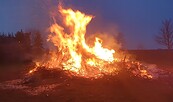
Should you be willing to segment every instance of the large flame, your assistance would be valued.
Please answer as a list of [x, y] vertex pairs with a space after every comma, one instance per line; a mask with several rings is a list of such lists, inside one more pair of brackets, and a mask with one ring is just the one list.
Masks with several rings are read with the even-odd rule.
[[58, 66], [62, 66], [64, 70], [68, 70], [76, 73], [79, 75], [89, 77], [94, 77], [103, 73], [110, 73], [116, 70], [116, 68], [111, 68], [111, 69], [105, 66], [108, 64], [114, 63], [115, 60], [114, 55], [115, 51], [112, 49], [108, 49], [103, 47], [102, 44], [102, 39], [97, 37], [95, 37], [94, 46], [89, 46], [86, 42], [85, 40], [86, 28], [90, 21], [92, 20], [93, 16], [84, 14], [79, 11], [75, 11], [71, 9], [64, 9], [61, 7], [59, 7], [59, 11], [63, 18], [64, 25], [70, 29], [70, 33], [68, 34], [65, 32], [63, 27], [56, 23], [54, 24], [50, 27], [50, 31], [52, 34], [49, 38], [58, 49], [59, 52], [61, 53], [62, 61]]
[[112, 55], [116, 52], [112, 49], [111, 50], [102, 47], [102, 41], [100, 38], [96, 37], [95, 40], [93, 48], [88, 45], [85, 40], [86, 28], [90, 21], [92, 20], [93, 16], [85, 15], [86, 14], [79, 12], [81, 11], [74, 11], [71, 9], [62, 9], [64, 8], [60, 7], [59, 11], [64, 18], [64, 25], [70, 28], [70, 34], [68, 34], [64, 32], [64, 28], [57, 24], [53, 24], [50, 28], [51, 33], [55, 34], [49, 37], [54, 44], [60, 50], [58, 51], [62, 51], [63, 55], [65, 58], [62, 64], [65, 70], [69, 70], [81, 75], [84, 76], [93, 75], [87, 71], [92, 69], [94, 71], [93, 67], [95, 67], [99, 68], [99, 70], [97, 69], [98, 72], [97, 73], [91, 72], [96, 75], [99, 73], [101, 74], [106, 69], [105, 65], [109, 63], [113, 63], [114, 61], [114, 55]]
[[[103, 40], [97, 36], [94, 37], [95, 40], [93, 40], [92, 44], [86, 43], [85, 37], [87, 24], [88, 25], [89, 24], [93, 17], [94, 16], [88, 15], [87, 15], [79, 11], [75, 11], [71, 9], [63, 9], [60, 5], [59, 9], [59, 13], [62, 15], [64, 26], [71, 32], [69, 33], [65, 33], [66, 29], [55, 22], [54, 23], [50, 28], [50, 30], [51, 34], [50, 34], [48, 39], [53, 43], [57, 50], [50, 53], [50, 58], [47, 58], [47, 60], [42, 62], [37, 62], [36, 65], [37, 67], [32, 70], [30, 70], [30, 73], [36, 71], [38, 67], [43, 66], [50, 69], [53, 68], [57, 68], [71, 72], [74, 75], [90, 78], [91, 77], [97, 78], [105, 74], [113, 74], [117, 72], [118, 68], [118, 62], [122, 61], [122, 57], [120, 53], [117, 54], [120, 56], [116, 56], [116, 55], [117, 51], [103, 47]], [[147, 72], [143, 71], [143, 75]]]

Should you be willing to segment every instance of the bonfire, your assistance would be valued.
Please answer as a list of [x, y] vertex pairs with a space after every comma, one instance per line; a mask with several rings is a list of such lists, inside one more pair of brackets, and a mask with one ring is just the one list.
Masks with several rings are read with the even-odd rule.
[[[92, 81], [89, 79], [96, 79], [100, 80], [106, 78], [107, 81], [111, 78], [115, 78], [117, 76], [123, 77], [122, 76], [124, 72], [128, 77], [144, 79], [153, 79], [158, 77], [158, 70], [155, 65], [154, 67], [150, 65], [142, 63], [133, 59], [127, 52], [121, 49], [120, 44], [118, 44], [114, 38], [113, 41], [111, 35], [99, 34], [93, 34], [92, 36], [86, 37], [86, 30], [87, 26], [94, 17], [94, 16], [85, 14], [77, 10], [73, 10], [70, 8], [65, 10], [62, 6], [58, 6], [58, 10], [63, 22], [61, 26], [56, 20], [53, 16], [53, 24], [49, 27], [50, 34], [48, 37], [48, 41], [52, 43], [55, 48], [45, 55], [41, 59], [34, 61], [34, 65], [23, 78], [5, 82], [0, 84], [1, 89], [21, 89], [28, 93], [32, 95], [37, 95], [43, 92], [46, 92], [52, 90], [57, 87], [69, 86], [70, 80], [72, 78], [78, 78], [83, 80], [87, 80]], [[67, 29], [69, 31], [67, 34]]]
[[[77, 11], [70, 9], [72, 8], [66, 9], [59, 5], [58, 10], [63, 20], [63, 25], [59, 25], [54, 17], [54, 22], [50, 27], [49, 29], [51, 33], [48, 37], [48, 41], [52, 42], [55, 48], [54, 50], [50, 51], [48, 55], [44, 56], [45, 57], [41, 60], [35, 62], [36, 67], [29, 71], [29, 74], [32, 74], [40, 68], [45, 68], [48, 70], [56, 69], [60, 69], [66, 72], [71, 75], [87, 78], [100, 78], [104, 76], [105, 75], [113, 75], [117, 74], [121, 71], [119, 70], [125, 70], [122, 68], [125, 68], [130, 71], [136, 76], [141, 76], [147, 78], [152, 78], [152, 75], [149, 74], [142, 64], [136, 61], [130, 59], [128, 54], [123, 51], [120, 50], [120, 46], [115, 40], [108, 43], [106, 42], [112, 37], [109, 37], [109, 35], [101, 34], [93, 34], [94, 36], [86, 38], [86, 30], [87, 26], [93, 18], [95, 16], [89, 15], [87, 15], [77, 10]], [[67, 28], [70, 32], [68, 34], [66, 31]]]

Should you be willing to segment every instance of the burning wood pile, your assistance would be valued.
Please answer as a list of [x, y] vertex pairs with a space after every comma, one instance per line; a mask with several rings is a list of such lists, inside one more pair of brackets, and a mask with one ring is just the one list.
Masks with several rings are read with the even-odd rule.
[[[94, 34], [97, 36], [85, 38], [87, 24], [88, 25], [89, 24], [93, 17], [94, 16], [88, 15], [87, 15], [79, 11], [75, 11], [71, 9], [65, 9], [61, 6], [59, 6], [59, 12], [63, 20], [63, 23], [61, 27], [57, 22], [54, 16], [54, 24], [50, 27], [50, 31], [51, 33], [49, 36], [48, 40], [52, 42], [55, 48], [55, 50], [51, 51], [48, 55], [43, 58], [46, 58], [41, 61], [40, 60], [35, 62], [36, 64], [35, 68], [29, 71], [30, 74], [35, 72], [36, 71], [41, 67], [43, 67], [51, 70], [52, 69], [60, 69], [66, 71], [75, 76], [77, 76], [87, 78], [99, 78], [103, 76], [104, 75], [114, 75], [118, 73], [125, 68], [132, 71], [136, 76], [140, 76], [148, 78], [153, 78], [143, 66], [141, 63], [133, 61], [126, 55], [125, 55], [123, 51], [120, 50], [120, 46], [116, 43], [115, 39], [111, 40], [112, 38], [107, 35], [106, 36], [102, 34]], [[67, 33], [65, 28], [70, 31], [70, 33]], [[107, 41], [110, 40], [112, 41]]]
[[[85, 38], [87, 24], [89, 24], [93, 17], [93, 16], [85, 14], [79, 11], [75, 11], [71, 9], [65, 9], [61, 6], [59, 6], [59, 12], [64, 21], [62, 26], [56, 23], [55, 16], [54, 19], [54, 23], [50, 28], [51, 33], [47, 40], [52, 42], [55, 48], [46, 55], [40, 60], [34, 62], [35, 64], [33, 68], [27, 73], [23, 79], [16, 80], [9, 82], [4, 83], [6, 84], [0, 84], [0, 86], [6, 89], [13, 87], [17, 87], [19, 89], [23, 89], [27, 92], [31, 94], [35, 95], [44, 91], [50, 90], [58, 86], [63, 85], [68, 85], [68, 81], [72, 77], [76, 77], [85, 79], [99, 79], [105, 76], [117, 76], [124, 73], [130, 77], [136, 77], [149, 79], [153, 79], [158, 77], [158, 71], [155, 66], [147, 65], [131, 59], [130, 56], [123, 51], [120, 50], [120, 46], [116, 43], [115, 39], [109, 40], [113, 38], [100, 34], [95, 34], [95, 36]], [[69, 28], [68, 29], [71, 33], [67, 33], [65, 28]]]

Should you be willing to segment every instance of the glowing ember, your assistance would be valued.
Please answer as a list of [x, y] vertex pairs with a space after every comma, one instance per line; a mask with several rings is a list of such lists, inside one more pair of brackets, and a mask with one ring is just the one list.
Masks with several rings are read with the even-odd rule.
[[[112, 74], [117, 73], [119, 69], [117, 64], [121, 61], [122, 61], [123, 57], [122, 55], [113, 49], [104, 48], [103, 45], [104, 41], [100, 38], [97, 36], [94, 37], [95, 41], [91, 43], [86, 43], [85, 36], [86, 32], [86, 28], [90, 21], [92, 20], [93, 16], [89, 15], [87, 15], [79, 11], [75, 11], [71, 9], [63, 9], [60, 5], [59, 10], [59, 11], [63, 18], [63, 22], [66, 27], [69, 28], [70, 32], [69, 34], [65, 32], [65, 28], [61, 26], [55, 22], [50, 28], [51, 35], [49, 35], [49, 39], [48, 40], [52, 42], [57, 49], [56, 51], [52, 51], [49, 55], [51, 56], [45, 60], [47, 61], [40, 61], [36, 63], [36, 68], [35, 68], [28, 73], [32, 73], [37, 70], [38, 67], [42, 67], [43, 66], [48, 69], [57, 68], [71, 72], [73, 75], [80, 76], [88, 78], [92, 77], [97, 78], [103, 75], [107, 74]], [[142, 75], [147, 75], [147, 72], [141, 71]], [[120, 48], [114, 48], [117, 50]]]

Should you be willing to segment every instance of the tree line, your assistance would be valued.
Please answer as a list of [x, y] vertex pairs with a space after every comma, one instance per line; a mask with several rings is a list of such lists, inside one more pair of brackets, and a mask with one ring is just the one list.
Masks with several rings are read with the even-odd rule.
[[44, 52], [45, 50], [43, 44], [43, 40], [40, 32], [39, 31], [33, 32], [25, 32], [22, 30], [21, 30], [14, 33], [4, 33], [0, 32], [0, 53], [1, 61], [5, 61], [10, 59], [15, 60], [32, 60], [33, 58], [41, 56]]

